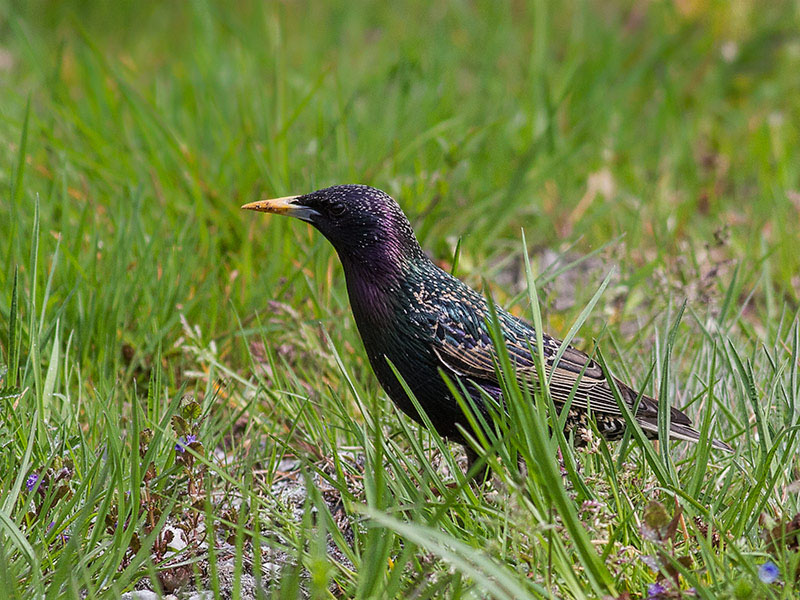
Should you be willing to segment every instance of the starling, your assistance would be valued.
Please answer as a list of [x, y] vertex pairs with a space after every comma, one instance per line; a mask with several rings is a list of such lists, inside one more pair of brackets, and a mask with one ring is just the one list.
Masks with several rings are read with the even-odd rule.
[[[382, 387], [401, 410], [418, 422], [422, 420], [390, 365], [396, 368], [439, 434], [464, 446], [471, 465], [477, 457], [458, 428], [469, 426], [439, 371], [462, 381], [477, 408], [488, 416], [482, 391], [499, 402], [502, 394], [495, 368], [495, 355], [488, 324], [489, 308], [485, 297], [433, 263], [422, 250], [408, 220], [395, 200], [380, 190], [362, 185], [337, 185], [308, 194], [254, 202], [244, 205], [245, 209], [292, 216], [312, 224], [332, 243], [341, 261], [353, 314], [371, 365]], [[565, 432], [575, 431], [574, 440], [580, 445], [592, 418], [600, 434], [609, 440], [621, 439], [627, 425], [609, 386], [609, 376], [585, 353], [568, 345], [553, 369], [560, 341], [543, 333], [545, 368], [549, 373], [551, 397], [559, 411], [575, 388], [575, 393], [566, 419]], [[536, 346], [534, 327], [498, 307], [497, 316], [510, 358], [521, 380], [537, 386], [537, 374], [530, 348]], [[642, 395], [634, 416], [648, 438], [658, 438], [658, 404], [653, 398]], [[670, 437], [697, 443], [699, 435], [684, 412], [670, 408]], [[622, 398], [633, 410], [639, 395], [633, 389], [614, 378]], [[731, 446], [713, 439], [712, 447], [732, 451]]]

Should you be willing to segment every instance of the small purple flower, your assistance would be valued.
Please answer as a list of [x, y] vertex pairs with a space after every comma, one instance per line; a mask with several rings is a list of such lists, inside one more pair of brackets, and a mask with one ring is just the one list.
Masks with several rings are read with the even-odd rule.
[[199, 440], [195, 434], [191, 434], [185, 437], [181, 436], [175, 446], [175, 449], [177, 452], [184, 453], [187, 445], [188, 446]]
[[658, 583], [653, 583], [648, 586], [648, 600], [657, 600], [662, 597], [660, 596], [668, 591], [662, 584]]
[[32, 492], [36, 486], [39, 480], [38, 474], [34, 473], [27, 478], [26, 483], [26, 487], [28, 492]]
[[[69, 537], [66, 533], [62, 532], [57, 537], [64, 543], [68, 542], [69, 541]], [[47, 528], [48, 532], [55, 526], [55, 522], [50, 522], [50, 523]]]
[[772, 584], [777, 580], [780, 574], [779, 570], [776, 564], [771, 561], [768, 561], [758, 568], [758, 576], [761, 581], [767, 584]]

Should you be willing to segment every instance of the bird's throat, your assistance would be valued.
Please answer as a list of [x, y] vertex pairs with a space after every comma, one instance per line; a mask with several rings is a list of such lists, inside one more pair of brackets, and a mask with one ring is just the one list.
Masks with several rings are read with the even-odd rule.
[[405, 237], [399, 236], [393, 231], [389, 231], [377, 237], [373, 244], [363, 243], [356, 247], [336, 248], [343, 266], [351, 306], [362, 338], [376, 334], [375, 329], [384, 330], [392, 324], [407, 301], [409, 274], [426, 270], [425, 265], [433, 266], [411, 233]]
[[402, 285], [403, 269], [394, 261], [377, 260], [370, 263], [342, 260], [350, 303], [359, 328], [363, 335], [365, 327], [382, 327], [390, 321], [396, 309], [397, 294]]

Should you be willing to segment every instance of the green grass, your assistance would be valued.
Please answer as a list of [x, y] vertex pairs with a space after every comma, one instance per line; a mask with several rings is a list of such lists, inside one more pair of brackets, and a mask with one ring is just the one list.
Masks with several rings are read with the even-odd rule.
[[[647, 586], [663, 576], [703, 598], [794, 598], [800, 561], [796, 538], [770, 541], [800, 509], [800, 407], [798, 302], [800, 294], [800, 13], [793, 2], [532, 2], [371, 3], [163, 3], [0, 3], [0, 233], [0, 586], [9, 597], [118, 597], [145, 577], [165, 588], [197, 579], [219, 594], [246, 594], [249, 574], [256, 574], [261, 597], [406, 598], [647, 597]], [[599, 355], [618, 376], [689, 412], [700, 428], [736, 447], [732, 458], [702, 445], [641, 443], [638, 434], [582, 452], [548, 429], [547, 397], [535, 403], [503, 368], [512, 419], [498, 421], [495, 435], [475, 441], [498, 472], [494, 486], [472, 487], [445, 443], [396, 412], [372, 376], [350, 315], [340, 266], [329, 244], [303, 224], [241, 212], [244, 202], [347, 182], [372, 183], [398, 198], [431, 256], [476, 287], [488, 280], [494, 301]], [[769, 559], [781, 570], [778, 583], [762, 584], [756, 570]], [[175, 556], [166, 526], [185, 529], [188, 547]], [[292, 501], [281, 492], [292, 481], [305, 482], [306, 495]], [[190, 434], [198, 438], [183, 454], [174, 445]]]

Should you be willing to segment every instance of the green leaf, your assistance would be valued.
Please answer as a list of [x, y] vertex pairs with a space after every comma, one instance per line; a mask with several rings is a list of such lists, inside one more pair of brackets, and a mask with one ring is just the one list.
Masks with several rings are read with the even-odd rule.
[[195, 421], [201, 417], [202, 413], [202, 408], [200, 404], [196, 401], [192, 401], [182, 407], [181, 411], [184, 418], [188, 421]]
[[172, 427], [173, 431], [177, 437], [182, 437], [188, 435], [190, 431], [190, 427], [186, 420], [182, 417], [178, 415], [173, 415], [171, 419]]

